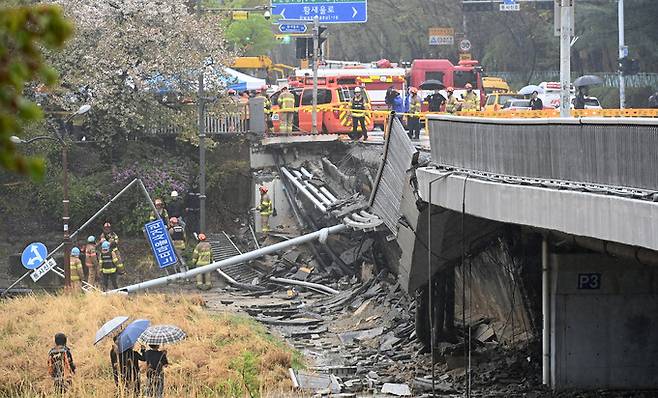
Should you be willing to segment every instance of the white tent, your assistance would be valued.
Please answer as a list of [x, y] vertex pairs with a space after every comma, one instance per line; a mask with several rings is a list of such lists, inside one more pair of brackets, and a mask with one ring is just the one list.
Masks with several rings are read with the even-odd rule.
[[225, 74], [228, 75], [228, 79], [227, 84], [228, 88], [234, 89], [238, 91], [247, 90], [257, 90], [266, 85], [266, 80], [258, 78], [248, 75], [227, 67], [224, 70]]

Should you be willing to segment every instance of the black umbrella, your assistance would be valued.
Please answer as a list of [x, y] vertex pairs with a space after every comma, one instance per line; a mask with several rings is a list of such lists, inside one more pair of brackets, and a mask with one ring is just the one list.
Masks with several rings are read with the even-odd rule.
[[420, 89], [425, 90], [440, 90], [445, 88], [445, 85], [441, 82], [437, 80], [431, 79], [422, 83], [419, 87]]
[[581, 87], [585, 86], [598, 85], [603, 83], [603, 79], [598, 76], [592, 75], [584, 75], [582, 76], [577, 78], [572, 84], [576, 87]]

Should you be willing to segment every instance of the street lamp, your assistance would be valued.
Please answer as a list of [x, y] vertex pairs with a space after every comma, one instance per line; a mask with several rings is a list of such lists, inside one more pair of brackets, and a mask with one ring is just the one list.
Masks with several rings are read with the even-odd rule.
[[[63, 188], [63, 216], [62, 214], [64, 244], [63, 248], [64, 252], [64, 261], [65, 287], [70, 288], [71, 284], [70, 273], [70, 254], [71, 246], [69, 230], [69, 208], [68, 185], [68, 146], [63, 135], [58, 136], [40, 136], [25, 140], [15, 136], [10, 137], [11, 142], [18, 144], [28, 144], [40, 140], [50, 140], [58, 142], [61, 146], [62, 150]], [[75, 116], [81, 115], [87, 113], [91, 108], [89, 104], [84, 104], [76, 111], [70, 114], [64, 121], [64, 128], [68, 137], [68, 125]]]

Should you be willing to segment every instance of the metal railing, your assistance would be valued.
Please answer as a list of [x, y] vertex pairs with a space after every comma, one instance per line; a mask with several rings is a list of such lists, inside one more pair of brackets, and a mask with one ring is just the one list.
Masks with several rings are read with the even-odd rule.
[[[205, 116], [205, 124], [206, 134], [211, 135], [248, 133], [248, 120], [244, 113], [236, 112], [235, 113], [209, 114]], [[147, 135], [178, 135], [184, 132], [186, 128], [182, 126], [164, 122], [160, 123], [152, 121], [146, 129]], [[187, 129], [196, 133], [198, 126], [191, 124]]]
[[595, 184], [651, 190], [658, 190], [658, 150], [658, 120], [637, 118], [502, 119], [475, 118], [452, 116], [429, 116], [428, 121], [431, 147], [432, 161], [442, 165], [502, 175]]

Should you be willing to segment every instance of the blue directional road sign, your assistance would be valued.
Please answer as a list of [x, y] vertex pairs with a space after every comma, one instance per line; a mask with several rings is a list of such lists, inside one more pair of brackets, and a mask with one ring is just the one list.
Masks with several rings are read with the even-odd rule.
[[281, 24], [277, 26], [279, 27], [278, 28], [281, 33], [287, 33], [292, 34], [297, 33], [301, 34], [306, 32], [307, 30], [307, 26], [303, 24]]
[[28, 269], [33, 270], [37, 268], [45, 261], [48, 254], [47, 248], [43, 243], [37, 242], [31, 243], [23, 250], [21, 260], [24, 267]]
[[145, 229], [155, 258], [160, 268], [165, 268], [176, 263], [177, 259], [175, 251], [167, 229], [162, 219], [159, 219], [145, 224]]
[[280, 16], [280, 21], [313, 21], [316, 15], [320, 23], [325, 24], [350, 23], [363, 23], [367, 22], [367, 0], [271, 0], [272, 14]]

